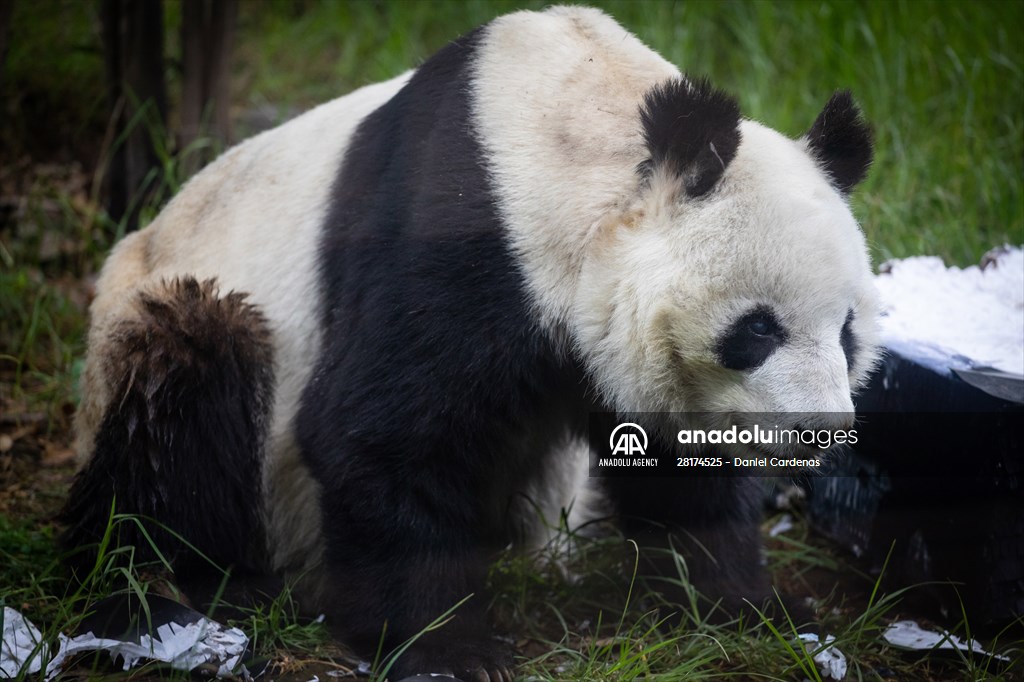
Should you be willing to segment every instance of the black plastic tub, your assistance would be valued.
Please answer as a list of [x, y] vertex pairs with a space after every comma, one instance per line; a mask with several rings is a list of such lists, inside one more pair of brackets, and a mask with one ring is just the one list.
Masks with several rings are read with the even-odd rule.
[[873, 571], [882, 572], [887, 588], [920, 585], [909, 594], [916, 607], [941, 620], [959, 622], [965, 610], [971, 626], [996, 625], [1024, 616], [1024, 404], [1016, 399], [1024, 390], [1024, 380], [992, 371], [939, 372], [891, 352], [857, 402], [859, 441], [849, 454], [836, 460], [829, 476], [812, 479], [809, 485], [811, 522], [816, 528], [866, 560]]

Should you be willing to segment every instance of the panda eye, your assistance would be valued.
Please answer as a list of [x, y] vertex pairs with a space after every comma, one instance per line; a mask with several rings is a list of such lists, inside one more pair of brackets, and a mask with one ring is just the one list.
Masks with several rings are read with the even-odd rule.
[[760, 336], [768, 336], [771, 332], [771, 327], [768, 321], [761, 317], [757, 317], [748, 321], [747, 325], [749, 330], [755, 335]]
[[769, 307], [762, 305], [749, 311], [734, 321], [718, 338], [715, 344], [715, 353], [720, 364], [724, 367], [735, 370], [752, 370], [764, 363], [772, 353], [786, 341], [787, 335], [774, 313]]

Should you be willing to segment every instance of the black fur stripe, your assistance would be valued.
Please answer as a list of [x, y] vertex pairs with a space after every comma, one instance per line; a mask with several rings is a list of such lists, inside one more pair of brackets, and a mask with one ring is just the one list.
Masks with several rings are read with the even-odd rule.
[[[113, 501], [116, 512], [152, 518], [174, 531], [221, 566], [252, 567], [262, 555], [261, 458], [273, 383], [273, 353], [267, 326], [262, 314], [235, 292], [219, 298], [213, 279], [201, 283], [190, 277], [167, 283], [157, 292], [139, 294], [137, 318], [122, 322], [109, 355], [109, 374], [117, 386], [98, 431], [91, 460], [74, 481], [62, 519], [69, 526], [61, 539], [65, 549], [77, 550], [100, 540]], [[196, 564], [196, 557], [159, 525], [145, 524], [159, 550], [173, 562], [176, 571]], [[137, 562], [152, 559], [155, 552], [135, 524], [119, 524], [118, 545], [135, 545]], [[89, 567], [94, 553], [85, 550], [72, 565]]]
[[446, 47], [420, 67], [405, 88], [361, 123], [344, 159], [324, 230], [320, 262], [325, 329], [323, 352], [302, 402], [296, 430], [304, 456], [321, 485], [327, 559], [339, 589], [334, 602], [352, 644], [372, 652], [387, 620], [388, 646], [399, 644], [471, 592], [479, 596], [446, 628], [453, 648], [487, 645], [481, 598], [488, 552], [504, 544], [501, 528], [509, 498], [535, 473], [555, 438], [565, 438], [566, 411], [578, 408], [584, 388], [578, 374], [534, 325], [518, 265], [506, 242], [483, 152], [475, 137], [471, 113], [471, 65], [481, 33], [477, 30]]

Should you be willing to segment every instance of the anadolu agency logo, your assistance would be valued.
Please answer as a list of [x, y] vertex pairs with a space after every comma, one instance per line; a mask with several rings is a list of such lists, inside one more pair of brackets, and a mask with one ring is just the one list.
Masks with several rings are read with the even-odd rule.
[[627, 422], [618, 425], [611, 433], [609, 439], [609, 446], [611, 450], [611, 455], [638, 456], [645, 456], [648, 445], [648, 437], [644, 429], [635, 423]]

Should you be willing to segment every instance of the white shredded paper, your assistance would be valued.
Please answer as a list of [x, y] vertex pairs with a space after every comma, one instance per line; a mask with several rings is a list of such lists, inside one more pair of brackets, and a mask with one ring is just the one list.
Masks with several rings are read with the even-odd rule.
[[1024, 376], [1024, 249], [1008, 246], [996, 252], [987, 267], [972, 266], [965, 268], [947, 267], [939, 257], [920, 256], [887, 262], [888, 272], [878, 275], [875, 281], [883, 303], [882, 343], [889, 348], [939, 371], [992, 367], [1017, 376]]
[[0, 673], [7, 678], [13, 678], [25, 667], [23, 672], [30, 675], [41, 671], [42, 661], [47, 658], [48, 649], [38, 629], [17, 611], [9, 607], [4, 607], [2, 641], [0, 645]]
[[966, 642], [944, 630], [938, 632], [926, 630], [914, 621], [904, 620], [891, 623], [883, 634], [883, 638], [889, 643], [900, 648], [915, 650], [926, 650], [939, 649], [971, 651], [1006, 661], [1010, 661], [1008, 657], [991, 653], [986, 650], [973, 639]]
[[[66, 659], [80, 653], [100, 650], [108, 652], [113, 660], [120, 656], [123, 662], [123, 670], [127, 671], [142, 661], [157, 661], [166, 663], [175, 669], [188, 671], [204, 664], [218, 665], [217, 677], [234, 675], [248, 643], [248, 637], [239, 628], [227, 628], [213, 621], [202, 618], [186, 626], [171, 622], [158, 627], [155, 636], [141, 635], [139, 643], [96, 637], [90, 632], [70, 638], [63, 634], [58, 635], [57, 649], [47, 665], [46, 679], [50, 680], [61, 670]], [[49, 650], [37, 628], [14, 609], [5, 606], [2, 649], [0, 657], [0, 669], [5, 677], [14, 677], [28, 661], [27, 673], [38, 673]]]
[[845, 655], [832, 644], [836, 638], [831, 635], [826, 636], [824, 644], [821, 643], [818, 635], [813, 633], [802, 633], [797, 637], [808, 645], [816, 645], [807, 647], [819, 669], [823, 678], [828, 679], [841, 680], [845, 678], [847, 671], [847, 663]]
[[794, 518], [788, 513], [782, 515], [776, 523], [769, 529], [769, 537], [776, 537], [793, 529], [794, 527]]

